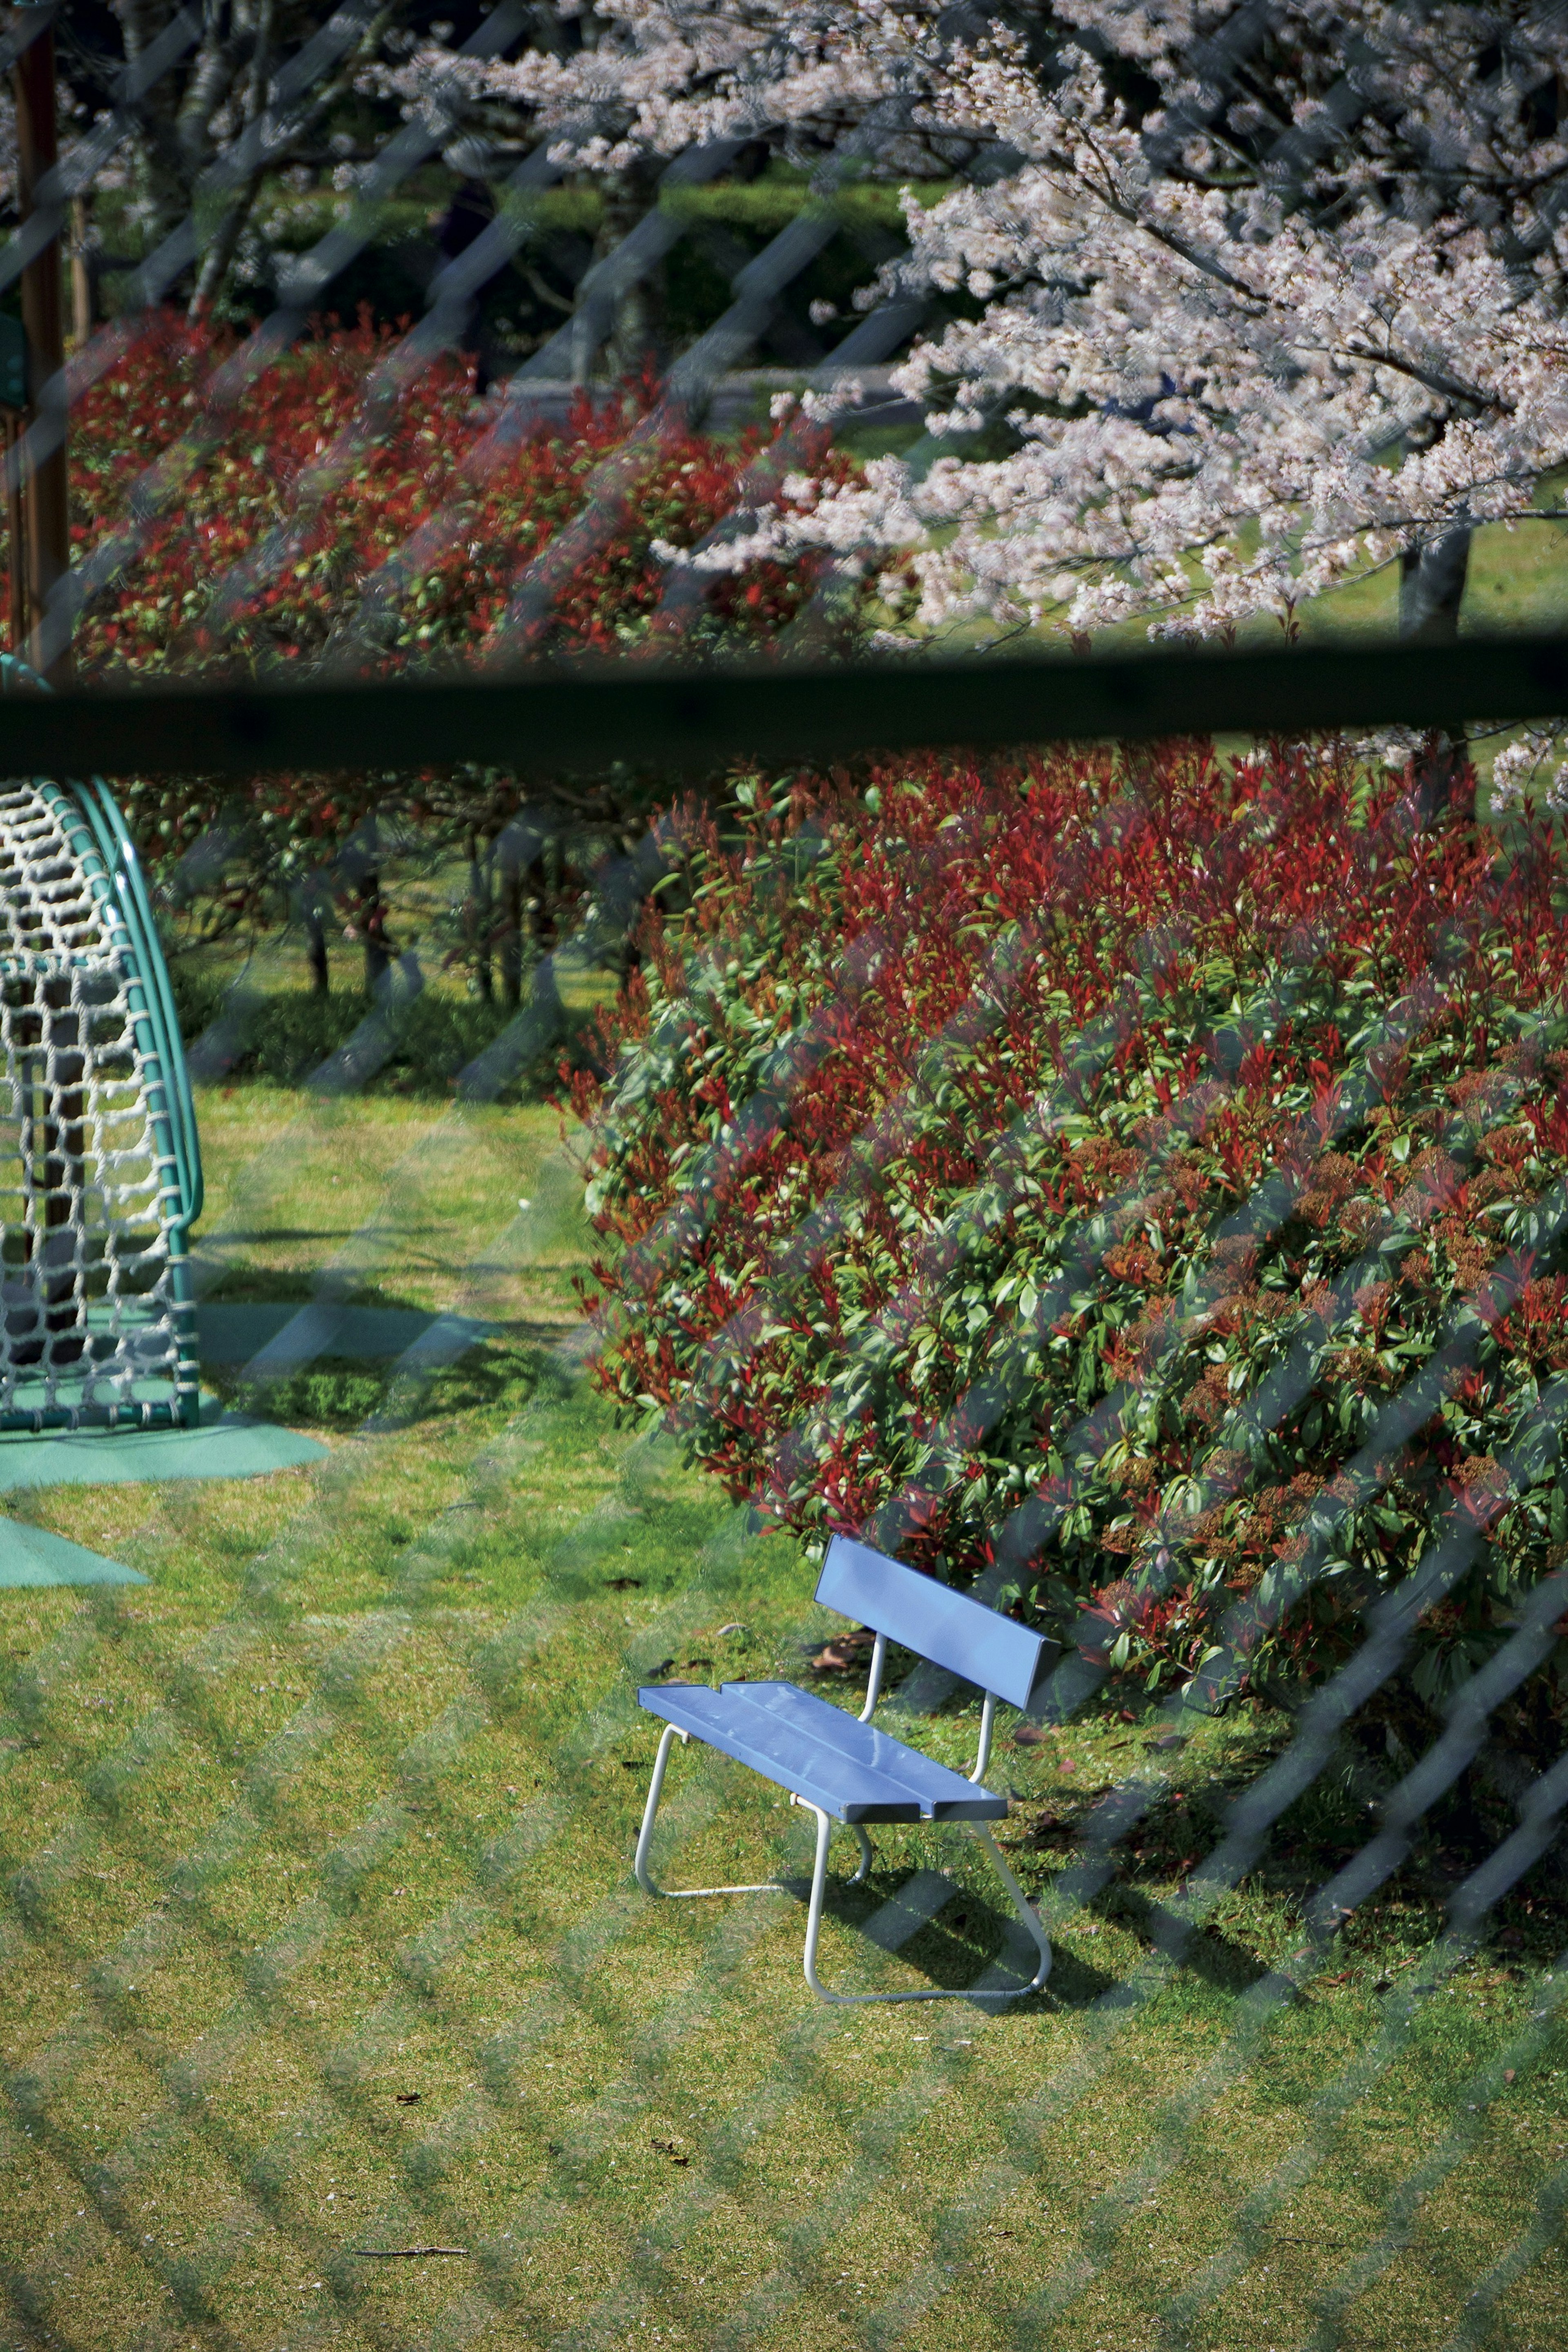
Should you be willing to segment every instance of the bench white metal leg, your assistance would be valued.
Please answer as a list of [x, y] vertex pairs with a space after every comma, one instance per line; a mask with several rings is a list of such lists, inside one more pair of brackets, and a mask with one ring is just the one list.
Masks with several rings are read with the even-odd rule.
[[[655, 1761], [633, 1865], [637, 1883], [647, 1895], [661, 1899], [677, 1899], [778, 1891], [789, 1893], [795, 1889], [780, 1881], [721, 1886], [671, 1889], [659, 1886], [653, 1879], [647, 1864], [670, 1748], [676, 1737], [687, 1743], [690, 1736], [672, 1724], [663, 1731]], [[875, 1856], [870, 1839], [862, 1826], [850, 1823], [860, 1848], [860, 1862], [847, 1884], [853, 1885], [864, 1882]], [[791, 1804], [800, 1801], [792, 1796]]]
[[647, 1859], [670, 1747], [676, 1737], [687, 1743], [689, 1735], [669, 1724], [663, 1732], [656, 1758], [636, 1852], [634, 1868], [637, 1883], [648, 1895], [663, 1899], [678, 1899], [769, 1892], [791, 1892], [789, 1887], [778, 1881], [722, 1886], [672, 1889], [662, 1887], [654, 1881], [647, 1867]]
[[837, 2005], [889, 2003], [950, 1999], [1013, 2000], [1040, 1990], [1049, 1975], [1052, 1957], [1049, 1940], [984, 1822], [971, 1824], [988, 1851], [1041, 1958], [1030, 1982], [1019, 1987], [967, 1989], [925, 1988], [882, 1993], [840, 1993], [822, 1984], [816, 1968], [828, 1847], [834, 1823], [833, 1818], [804, 1799], [795, 1800], [817, 1816], [817, 1837], [803, 1969], [808, 1985], [823, 2000]]
[[[1022, 1987], [971, 1989], [928, 1988], [882, 1993], [840, 1993], [822, 1984], [816, 1967], [829, 1845], [836, 1819], [805, 1799], [792, 1796], [791, 1801], [816, 1815], [817, 1829], [803, 1968], [807, 1984], [823, 2000], [839, 2006], [948, 1999], [1013, 2000], [1041, 1989], [1049, 1975], [1052, 1956], [1049, 1941], [984, 1822], [970, 1824], [985, 1846], [1041, 1958], [1030, 1981]], [[687, 1743], [689, 1736], [674, 1725], [666, 1725], [657, 1753], [633, 1865], [637, 1883], [648, 1895], [662, 1899], [688, 1899], [770, 1892], [794, 1892], [784, 1882], [772, 1881], [707, 1887], [665, 1888], [657, 1884], [648, 1870], [648, 1853], [671, 1746], [677, 1738]], [[864, 1882], [874, 1857], [871, 1841], [861, 1823], [847, 1822], [860, 1848], [860, 1862], [847, 1884], [853, 1885]]]

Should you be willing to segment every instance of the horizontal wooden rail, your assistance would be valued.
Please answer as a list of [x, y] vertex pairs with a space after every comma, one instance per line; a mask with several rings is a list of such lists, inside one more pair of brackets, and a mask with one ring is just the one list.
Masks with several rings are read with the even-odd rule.
[[0, 774], [79, 775], [192, 772], [239, 776], [289, 769], [406, 772], [473, 761], [531, 775], [594, 775], [620, 761], [638, 769], [702, 771], [729, 759], [825, 760], [867, 751], [1226, 733], [1289, 734], [1400, 723], [1418, 728], [1477, 720], [1539, 720], [1568, 713], [1568, 634], [1518, 634], [1431, 646], [1383, 643], [1321, 647], [935, 660], [916, 656], [833, 666], [745, 665], [706, 670], [630, 661], [527, 667], [427, 680], [219, 686], [162, 684], [37, 698], [15, 692], [0, 703]]

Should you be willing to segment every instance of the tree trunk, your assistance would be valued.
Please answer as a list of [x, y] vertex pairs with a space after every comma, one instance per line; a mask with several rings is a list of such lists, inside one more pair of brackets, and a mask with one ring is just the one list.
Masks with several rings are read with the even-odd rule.
[[[1438, 646], [1457, 642], [1473, 531], [1467, 522], [1446, 529], [1418, 547], [1405, 551], [1401, 559], [1399, 630], [1402, 641]], [[1447, 807], [1458, 815], [1473, 814], [1474, 783], [1468, 760], [1467, 722], [1458, 717], [1432, 732], [1422, 783], [1433, 809]]]
[[195, 321], [209, 312], [224, 287], [260, 186], [259, 176], [247, 182], [231, 200], [201, 259], [186, 314]]
[[[135, 193], [143, 225], [144, 250], [151, 254], [187, 213], [188, 200], [179, 140], [175, 128], [177, 73], [166, 73], [150, 85], [136, 107], [132, 140]], [[163, 33], [175, 12], [170, 0], [115, 0], [126, 61], [133, 65]], [[185, 81], [187, 90], [211, 63], [220, 45], [216, 24], [197, 52]], [[212, 98], [213, 108], [219, 102], [220, 92]]]
[[[201, 318], [211, 307], [223, 288], [260, 187], [261, 174], [251, 174], [231, 196], [198, 268], [189, 307], [193, 320]], [[266, 110], [271, 66], [272, 0], [263, 0], [256, 12], [252, 54], [246, 71], [243, 119], [246, 132], [252, 131]], [[210, 111], [198, 126], [201, 138], [207, 137]]]
[[[605, 350], [606, 370], [615, 378], [636, 373], [649, 360], [658, 362], [664, 352], [664, 270], [661, 265], [621, 289], [616, 298], [612, 324]], [[633, 171], [605, 175], [603, 184], [603, 214], [595, 246], [595, 261], [606, 257], [629, 235], [657, 200], [656, 182], [647, 173]], [[574, 340], [573, 382], [584, 384], [592, 373], [597, 350], [585, 332]]]
[[1417, 548], [1405, 551], [1401, 560], [1399, 635], [1406, 642], [1439, 644], [1454, 642], [1458, 637], [1460, 609], [1466, 587], [1472, 533], [1468, 522], [1449, 527]]
[[503, 849], [501, 899], [504, 926], [500, 947], [503, 1000], [508, 1009], [515, 1009], [521, 1004], [524, 965], [523, 909], [524, 892], [522, 868], [515, 852]]
[[481, 1002], [493, 1003], [491, 940], [491, 905], [489, 872], [482, 842], [477, 831], [470, 830], [468, 836], [468, 884], [465, 922], [477, 988]]
[[364, 946], [364, 992], [372, 999], [377, 995], [390, 966], [391, 953], [385, 932], [385, 908], [380, 892], [378, 869], [369, 868], [362, 875], [358, 887], [357, 929]]
[[[8, 650], [18, 658], [25, 658], [27, 621], [26, 598], [26, 562], [24, 499], [21, 486], [7, 467], [6, 523], [8, 548]], [[25, 420], [15, 412], [5, 412], [0, 422], [0, 436], [7, 459], [22, 436]]]
[[524, 897], [532, 900], [530, 931], [536, 952], [542, 954], [553, 952], [559, 932], [554, 911], [556, 895], [552, 887], [552, 866], [558, 865], [557, 844], [548, 842], [528, 868], [524, 878]]
[[96, 276], [92, 254], [92, 231], [89, 196], [79, 194], [71, 199], [70, 281], [73, 343], [79, 352], [90, 338], [96, 323]]
[[319, 902], [312, 902], [307, 908], [304, 919], [307, 961], [310, 970], [312, 993], [319, 996], [330, 995], [330, 972], [327, 934], [321, 908]]
[[[59, 445], [32, 467], [24, 489], [30, 659], [54, 684], [69, 683], [72, 669], [68, 640], [50, 660], [43, 634], [49, 595], [68, 572], [68, 450], [63, 429]], [[49, 413], [64, 426], [64, 345], [60, 241], [57, 235], [21, 272], [20, 302], [26, 348], [26, 421]], [[53, 34], [47, 30], [32, 40], [14, 68], [17, 184], [20, 216], [26, 225], [35, 210], [35, 191], [58, 163], [58, 99]]]

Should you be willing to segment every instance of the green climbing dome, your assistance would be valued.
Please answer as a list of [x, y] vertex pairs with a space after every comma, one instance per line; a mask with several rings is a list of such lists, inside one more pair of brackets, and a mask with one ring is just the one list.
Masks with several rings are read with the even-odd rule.
[[[195, 1111], [169, 980], [136, 853], [114, 800], [102, 783], [15, 780], [0, 785], [0, 1024], [5, 1074], [0, 1091], [0, 1429], [197, 1425], [199, 1393], [187, 1234], [203, 1204]], [[0, 691], [37, 684], [21, 665], [0, 656]]]

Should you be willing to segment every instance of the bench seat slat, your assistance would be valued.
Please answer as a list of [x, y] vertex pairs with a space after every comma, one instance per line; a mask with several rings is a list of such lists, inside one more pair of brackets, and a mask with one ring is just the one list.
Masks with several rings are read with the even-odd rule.
[[830, 1743], [852, 1760], [865, 1755], [872, 1767], [910, 1790], [921, 1801], [922, 1819], [1005, 1819], [1008, 1800], [995, 1795], [870, 1723], [862, 1723], [846, 1711], [789, 1682], [778, 1681], [727, 1686], [744, 1691], [752, 1703], [773, 1716]]
[[639, 1688], [639, 1705], [844, 1822], [998, 1819], [1006, 1815], [1007, 1802], [889, 1735], [788, 1682], [724, 1684], [717, 1692], [705, 1685], [663, 1685]]

